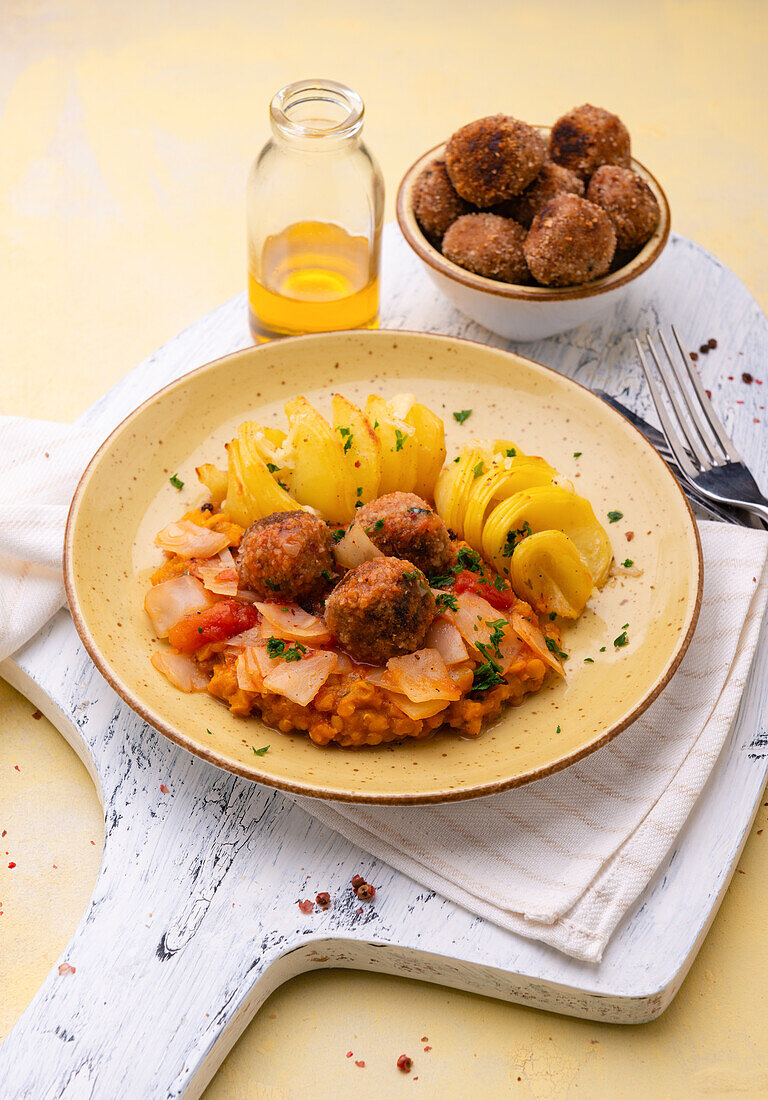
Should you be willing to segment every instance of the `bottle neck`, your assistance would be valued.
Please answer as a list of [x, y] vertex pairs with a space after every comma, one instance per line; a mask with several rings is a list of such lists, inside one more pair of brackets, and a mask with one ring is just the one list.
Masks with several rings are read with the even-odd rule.
[[358, 145], [363, 124], [364, 106], [360, 97], [348, 86], [329, 80], [306, 80], [287, 85], [275, 95], [270, 106], [270, 122], [275, 139], [281, 146], [313, 152], [337, 151], [346, 146], [353, 147]]

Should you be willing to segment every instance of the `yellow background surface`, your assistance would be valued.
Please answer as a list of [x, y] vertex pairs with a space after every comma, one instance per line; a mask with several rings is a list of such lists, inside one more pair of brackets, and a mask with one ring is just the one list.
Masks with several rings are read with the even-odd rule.
[[[418, 155], [468, 119], [500, 110], [543, 123], [588, 100], [621, 114], [631, 131], [634, 150], [667, 189], [675, 229], [709, 248], [741, 276], [765, 309], [768, 301], [765, 249], [768, 178], [768, 6], [760, 0], [611, 2], [368, 2], [356, 5], [277, 4], [240, 0], [90, 4], [85, 0], [8, 0], [0, 6], [0, 254], [4, 260], [0, 310], [0, 411], [70, 421], [135, 364], [183, 327], [242, 289], [244, 281], [243, 187], [248, 165], [267, 135], [267, 102], [278, 86], [305, 76], [330, 76], [355, 86], [367, 102], [367, 139], [380, 160], [388, 186], [388, 219], [399, 177]], [[412, 1094], [458, 1097], [512, 1094], [539, 1098], [768, 1095], [768, 1037], [766, 1031], [768, 856], [763, 807], [717, 921], [674, 1004], [658, 1022], [628, 1029], [577, 1021], [403, 980], [356, 973], [320, 973], [290, 982], [267, 1002], [211, 1083], [205, 1100], [318, 1096], [344, 1086], [386, 1097]], [[11, 1028], [72, 933], [96, 879], [103, 833], [100, 809], [87, 772], [55, 730], [22, 697], [0, 682], [0, 952], [0, 1038]], [[394, 1068], [401, 1051], [416, 1059], [412, 1079]]]

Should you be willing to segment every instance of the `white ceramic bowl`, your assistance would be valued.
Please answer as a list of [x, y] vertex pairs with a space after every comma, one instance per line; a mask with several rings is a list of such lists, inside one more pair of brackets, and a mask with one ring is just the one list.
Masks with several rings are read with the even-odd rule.
[[[419, 175], [432, 161], [442, 156], [446, 145], [440, 144], [419, 158], [405, 174], [398, 191], [396, 212], [400, 228], [408, 243], [423, 263], [427, 273], [444, 295], [462, 312], [491, 331], [511, 340], [526, 342], [548, 337], [581, 324], [610, 309], [634, 281], [646, 274], [665, 248], [670, 230], [670, 210], [664, 191], [651, 173], [633, 158], [631, 166], [651, 188], [659, 203], [661, 214], [658, 227], [648, 242], [626, 265], [597, 280], [571, 287], [555, 288], [511, 284], [477, 275], [449, 261], [429, 241], [420, 228], [413, 211], [413, 190]], [[548, 136], [548, 129], [541, 127], [541, 132]]]

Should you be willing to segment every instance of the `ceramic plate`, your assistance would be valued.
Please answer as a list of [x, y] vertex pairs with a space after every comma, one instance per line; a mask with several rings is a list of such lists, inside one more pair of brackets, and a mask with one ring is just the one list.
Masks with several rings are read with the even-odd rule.
[[[580, 385], [530, 360], [486, 346], [452, 338], [380, 330], [323, 334], [278, 341], [215, 361], [162, 390], [125, 420], [98, 451], [82, 478], [71, 507], [65, 544], [65, 580], [74, 622], [91, 657], [116, 692], [148, 723], [183, 747], [221, 767], [259, 782], [310, 796], [347, 801], [410, 804], [471, 798], [518, 786], [565, 767], [603, 745], [639, 716], [666, 684], [686, 650], [698, 616], [702, 579], [700, 543], [688, 504], [662, 459], [633, 426]], [[299, 393], [327, 409], [335, 389], [361, 403], [368, 392], [413, 392], [445, 419], [449, 452], [476, 437], [498, 436], [515, 440], [525, 453], [543, 455], [589, 499], [610, 534], [617, 561], [632, 558], [641, 575], [612, 577], [577, 622], [564, 628], [567, 682], [552, 682], [473, 741], [440, 731], [430, 740], [355, 750], [316, 747], [305, 735], [277, 733], [256, 719], [236, 719], [220, 702], [204, 694], [182, 695], [149, 664], [150, 655], [158, 645], [142, 607], [149, 574], [162, 557], [152, 542], [156, 531], [204, 498], [193, 469], [203, 461], [220, 462], [224, 443], [246, 417], [282, 425], [284, 400]], [[451, 413], [472, 408], [472, 415], [460, 426]], [[185, 484], [180, 493], [168, 481], [176, 472]], [[613, 646], [626, 628], [629, 645]], [[270, 752], [257, 758], [252, 750], [267, 744]], [[623, 519], [609, 524], [610, 511], [621, 511]]]

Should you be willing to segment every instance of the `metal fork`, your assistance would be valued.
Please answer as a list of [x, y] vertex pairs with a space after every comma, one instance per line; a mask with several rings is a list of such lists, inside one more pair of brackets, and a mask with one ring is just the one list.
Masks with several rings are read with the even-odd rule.
[[[677, 349], [674, 354], [662, 331], [658, 329], [658, 338], [669, 366], [666, 372], [650, 334], [646, 333], [647, 345], [656, 367], [656, 373], [651, 367], [642, 344], [635, 338], [635, 345], [665, 436], [683, 475], [701, 494], [714, 501], [746, 510], [768, 522], [768, 502], [722, 426], [692, 364], [677, 330], [671, 326]], [[662, 397], [662, 390], [666, 395], [677, 419], [676, 427]]]

